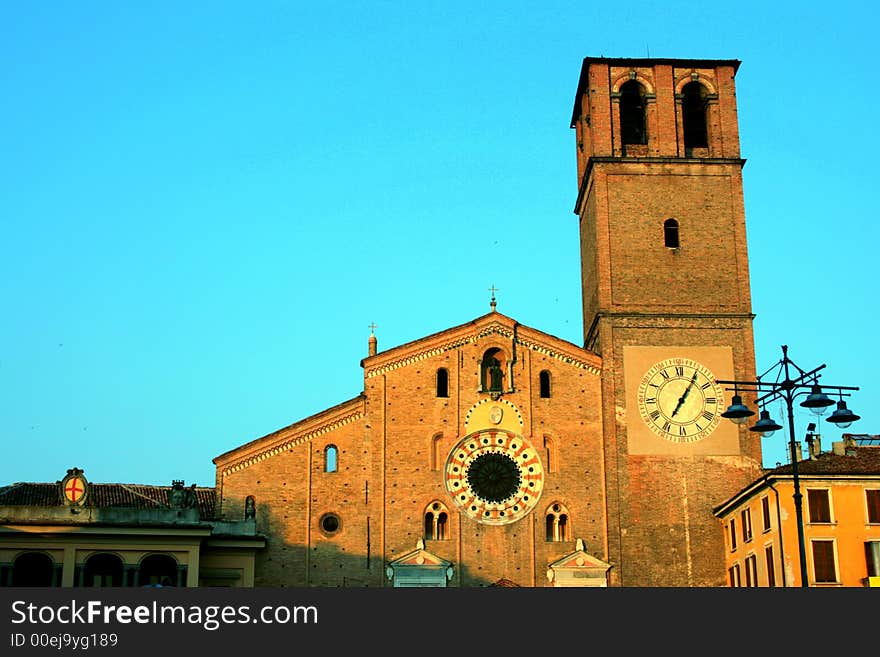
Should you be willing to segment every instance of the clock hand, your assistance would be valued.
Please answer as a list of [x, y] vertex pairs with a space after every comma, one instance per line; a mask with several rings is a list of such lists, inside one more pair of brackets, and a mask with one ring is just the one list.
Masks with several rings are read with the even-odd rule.
[[686, 400], [691, 390], [695, 384], [697, 377], [697, 372], [695, 371], [688, 385], [678, 400], [677, 404], [671, 415], [673, 417], [677, 414], [678, 410], [679, 410]]
[[686, 399], [696, 382], [697, 378], [697, 373], [695, 370], [693, 377], [684, 391], [682, 397], [681, 396], [682, 401]]
[[674, 417], [683, 404], [685, 400], [685, 395], [682, 395], [678, 400], [676, 406], [671, 414], [671, 417]]

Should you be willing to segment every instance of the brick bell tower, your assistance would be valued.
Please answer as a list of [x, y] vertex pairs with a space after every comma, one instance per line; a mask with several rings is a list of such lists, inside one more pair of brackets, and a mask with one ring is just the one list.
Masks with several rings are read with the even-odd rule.
[[731, 397], [715, 380], [755, 379], [754, 348], [740, 152], [734, 79], [740, 62], [736, 60], [584, 58], [571, 123], [577, 135], [578, 194], [574, 212], [579, 216], [582, 271], [584, 346], [603, 357], [602, 405], [608, 559], [612, 586], [725, 586], [724, 532], [710, 509], [760, 475], [760, 438], [720, 416]]

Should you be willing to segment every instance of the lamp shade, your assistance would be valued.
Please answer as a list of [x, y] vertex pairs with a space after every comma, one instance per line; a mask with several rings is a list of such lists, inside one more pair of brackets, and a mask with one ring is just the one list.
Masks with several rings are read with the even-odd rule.
[[740, 395], [733, 395], [731, 404], [725, 412], [721, 413], [721, 417], [729, 419], [738, 424], [742, 424], [746, 422], [750, 416], [754, 415], [754, 412], [743, 404]]
[[860, 419], [860, 416], [855, 414], [847, 408], [845, 401], [841, 400], [837, 402], [837, 406], [834, 412], [825, 420], [835, 424], [841, 428], [847, 428], [855, 421]]
[[804, 401], [800, 403], [800, 406], [806, 408], [819, 415], [823, 413], [825, 408], [834, 404], [834, 401], [826, 395], [818, 384], [814, 384], [811, 389], [811, 392]]
[[762, 410], [760, 413], [760, 418], [756, 424], [748, 429], [751, 431], [761, 433], [763, 437], [769, 437], [776, 431], [782, 428], [781, 425], [777, 424], [770, 416], [768, 410]]

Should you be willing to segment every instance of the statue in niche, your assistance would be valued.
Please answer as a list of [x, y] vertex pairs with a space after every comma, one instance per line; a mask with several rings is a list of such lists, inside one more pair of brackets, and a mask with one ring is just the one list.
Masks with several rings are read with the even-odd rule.
[[488, 369], [490, 381], [489, 386], [489, 392], [502, 392], [502, 378], [503, 372], [497, 359], [492, 359]]
[[254, 519], [256, 514], [255, 505], [255, 500], [253, 496], [248, 496], [245, 501], [245, 505], [244, 516], [245, 519]]

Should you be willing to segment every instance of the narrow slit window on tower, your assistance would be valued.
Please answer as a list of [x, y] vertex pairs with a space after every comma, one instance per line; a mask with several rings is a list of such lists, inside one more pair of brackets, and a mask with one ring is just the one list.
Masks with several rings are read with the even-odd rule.
[[693, 81], [685, 85], [682, 90], [682, 117], [685, 149], [708, 147], [707, 123], [707, 111], [706, 90], [700, 83]]
[[620, 86], [620, 116], [621, 144], [626, 145], [638, 145], [647, 144], [646, 118], [645, 111], [645, 96], [644, 89], [640, 83], [635, 80], [631, 80]]
[[670, 218], [664, 221], [664, 243], [666, 248], [676, 249], [680, 247], [679, 234], [679, 226], [677, 220]]
[[444, 398], [448, 397], [448, 371], [444, 368], [438, 368], [436, 375], [436, 396], [439, 398]]
[[551, 380], [550, 371], [544, 370], [539, 373], [539, 394], [541, 398], [550, 398], [551, 394]]

